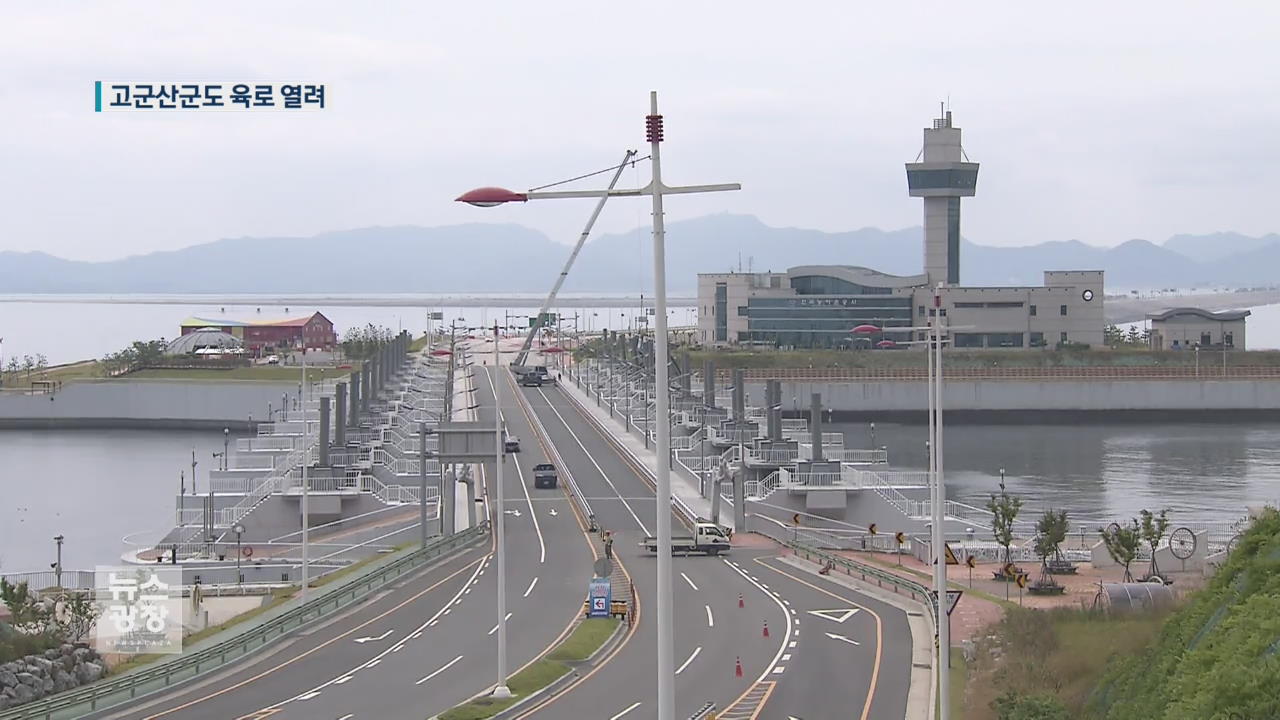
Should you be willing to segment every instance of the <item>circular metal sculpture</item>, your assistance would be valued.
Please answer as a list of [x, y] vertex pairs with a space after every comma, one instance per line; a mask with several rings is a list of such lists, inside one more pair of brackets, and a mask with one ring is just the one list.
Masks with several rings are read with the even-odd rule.
[[1236, 548], [1242, 536], [1240, 534], [1236, 534], [1228, 542], [1226, 551], [1228, 555]]
[[1182, 527], [1175, 530], [1170, 536], [1169, 544], [1172, 555], [1176, 558], [1181, 560], [1185, 560], [1191, 557], [1194, 553], [1197, 546], [1197, 539], [1195, 533], [1187, 527]]
[[1118, 523], [1114, 522], [1106, 527], [1106, 531], [1108, 535], [1113, 535], [1119, 531], [1121, 527]]
[[1082, 292], [1082, 299], [1087, 302], [1091, 301], [1095, 295], [1091, 289], [1087, 289]]

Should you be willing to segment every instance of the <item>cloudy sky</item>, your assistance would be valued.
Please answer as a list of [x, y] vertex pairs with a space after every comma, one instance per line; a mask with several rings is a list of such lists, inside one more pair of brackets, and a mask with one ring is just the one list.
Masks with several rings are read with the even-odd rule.
[[[0, 2], [0, 250], [38, 250], [79, 259], [106, 259], [236, 236], [301, 235], [371, 225], [518, 222], [569, 242], [590, 210], [590, 201], [552, 202], [485, 211], [451, 202], [463, 190], [492, 183], [523, 189], [605, 167], [641, 142], [649, 89], [659, 90], [667, 125], [663, 171], [669, 183], [742, 182], [742, 192], [670, 199], [668, 216], [677, 219], [724, 211], [755, 214], [769, 224], [838, 230], [919, 225], [921, 204], [907, 197], [902, 164], [916, 157], [924, 128], [948, 96], [969, 156], [982, 164], [977, 197], [965, 202], [964, 234], [980, 244], [1011, 245], [1075, 238], [1099, 245], [1221, 230], [1260, 234], [1280, 230], [1275, 198], [1280, 185], [1280, 50], [1275, 43], [1278, 3], [1080, 2], [1045, 8], [1039, 3], [872, 3], [800, 2], [407, 2]], [[321, 112], [93, 112], [94, 80], [204, 82], [309, 81], [328, 85], [328, 108]], [[615, 201], [599, 227], [623, 231], [649, 221], [645, 201]], [[645, 181], [647, 168], [625, 173], [624, 185]]]

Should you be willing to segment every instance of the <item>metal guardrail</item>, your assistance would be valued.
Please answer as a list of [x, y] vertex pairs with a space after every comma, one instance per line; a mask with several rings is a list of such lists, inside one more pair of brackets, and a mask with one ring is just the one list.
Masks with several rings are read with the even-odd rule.
[[[1199, 368], [1192, 365], [1010, 367], [944, 367], [944, 373], [948, 380], [1007, 379], [1060, 380], [1089, 379], [1131, 379], [1135, 380], [1162, 379], [1280, 379], [1280, 366], [1229, 366], [1225, 368], [1205, 358]], [[757, 368], [744, 370], [747, 381], [761, 381], [767, 379], [810, 382], [814, 381], [927, 380], [927, 367], [904, 367], [900, 368], [846, 368], [832, 369], [782, 368]], [[731, 378], [731, 370], [721, 369], [716, 372], [722, 378]], [[1212, 352], [1205, 357], [1213, 357]]]
[[842, 570], [848, 575], [857, 575], [865, 582], [875, 581], [878, 587], [890, 586], [896, 592], [904, 592], [927, 605], [936, 618], [937, 606], [933, 592], [922, 584], [883, 569], [823, 551], [787, 537], [782, 533], [766, 524], [760, 524], [759, 527], [751, 527], [752, 531], [765, 535], [792, 549], [794, 553], [808, 560], [816, 560]]
[[271, 641], [352, 603], [410, 571], [443, 554], [466, 546], [482, 537], [489, 527], [485, 523], [444, 538], [358, 577], [354, 578], [326, 593], [215, 645], [117, 677], [113, 677], [0, 712], [0, 720], [54, 719], [79, 717], [89, 712], [121, 705], [207, 673], [263, 648]]
[[[554, 444], [548, 443], [547, 449], [550, 456], [554, 456], [554, 463], [559, 471], [564, 477], [570, 492], [571, 501], [576, 503], [588, 522], [588, 531], [595, 531], [599, 527], [593, 510], [589, 502], [580, 490], [567, 466], [559, 455]], [[537, 414], [529, 405], [527, 399], [523, 393], [517, 393], [516, 396], [524, 407], [534, 429], [536, 435], [549, 439], [550, 436]]]

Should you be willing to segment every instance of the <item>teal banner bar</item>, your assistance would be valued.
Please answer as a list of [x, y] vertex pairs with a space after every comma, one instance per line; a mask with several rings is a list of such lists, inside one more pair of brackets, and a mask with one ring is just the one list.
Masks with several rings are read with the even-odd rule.
[[102, 112], [102, 81], [95, 81], [95, 112]]

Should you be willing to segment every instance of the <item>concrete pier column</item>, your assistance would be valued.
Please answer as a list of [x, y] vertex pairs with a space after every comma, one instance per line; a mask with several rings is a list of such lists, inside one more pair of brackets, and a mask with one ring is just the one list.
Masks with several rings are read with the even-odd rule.
[[367, 359], [362, 366], [361, 405], [361, 410], [367, 414], [370, 410], [371, 397], [376, 393], [372, 380], [372, 376], [373, 364], [372, 359]]
[[775, 380], [767, 380], [765, 386], [765, 395], [764, 399], [766, 415], [766, 437], [771, 441], [775, 441], [779, 439], [778, 434], [778, 422], [779, 418], [775, 415]]
[[328, 395], [320, 397], [319, 441], [318, 452], [318, 465], [324, 467], [329, 467], [330, 433], [330, 414], [331, 410], [330, 399]]
[[745, 423], [745, 369], [738, 368], [733, 370], [732, 407], [733, 419], [735, 423]]
[[441, 473], [440, 504], [441, 535], [446, 536], [454, 534], [455, 530], [455, 501], [457, 476], [452, 466], [447, 474], [442, 467]]
[[714, 361], [710, 359], [705, 359], [703, 366], [703, 404], [707, 407], [714, 407], [716, 402], [715, 385], [715, 376], [716, 370]]
[[381, 352], [375, 352], [371, 360], [370, 366], [371, 378], [371, 386], [373, 397], [376, 399], [380, 393], [382, 386], [381, 376], [382, 372], [381, 357]]
[[419, 426], [419, 490], [420, 494], [419, 499], [420, 513], [419, 511], [421, 547], [425, 548], [428, 542], [429, 530], [427, 519], [427, 424], [422, 422]]
[[467, 489], [467, 509], [468, 527], [474, 527], [479, 524], [476, 519], [477, 516], [476, 499], [477, 490], [476, 485], [477, 480], [468, 473], [465, 482]]
[[740, 462], [733, 478], [734, 518], [735, 532], [746, 532], [745, 482], [747, 469], [744, 463]]
[[680, 386], [683, 394], [687, 397], [691, 392], [691, 383], [692, 379], [691, 366], [691, 360], [689, 351], [682, 352], [681, 363], [681, 382]]
[[715, 470], [709, 473], [710, 481], [709, 490], [711, 494], [710, 498], [711, 502], [711, 522], [718, 525], [720, 523], [721, 507], [721, 484], [723, 479], [719, 466]]
[[346, 447], [346, 441], [347, 409], [347, 383], [343, 382], [338, 382], [335, 387], [335, 405], [334, 418], [335, 422], [334, 443], [335, 447]]
[[362, 397], [361, 385], [362, 371], [353, 371], [350, 375], [349, 381], [351, 388], [349, 415], [349, 426], [354, 429], [359, 426], [359, 414], [361, 406], [361, 395]]
[[812, 449], [812, 454], [811, 459], [814, 463], [823, 461], [822, 446], [822, 436], [823, 432], [822, 421], [822, 405], [820, 393], [812, 393], [811, 398], [810, 421], [810, 429]]

